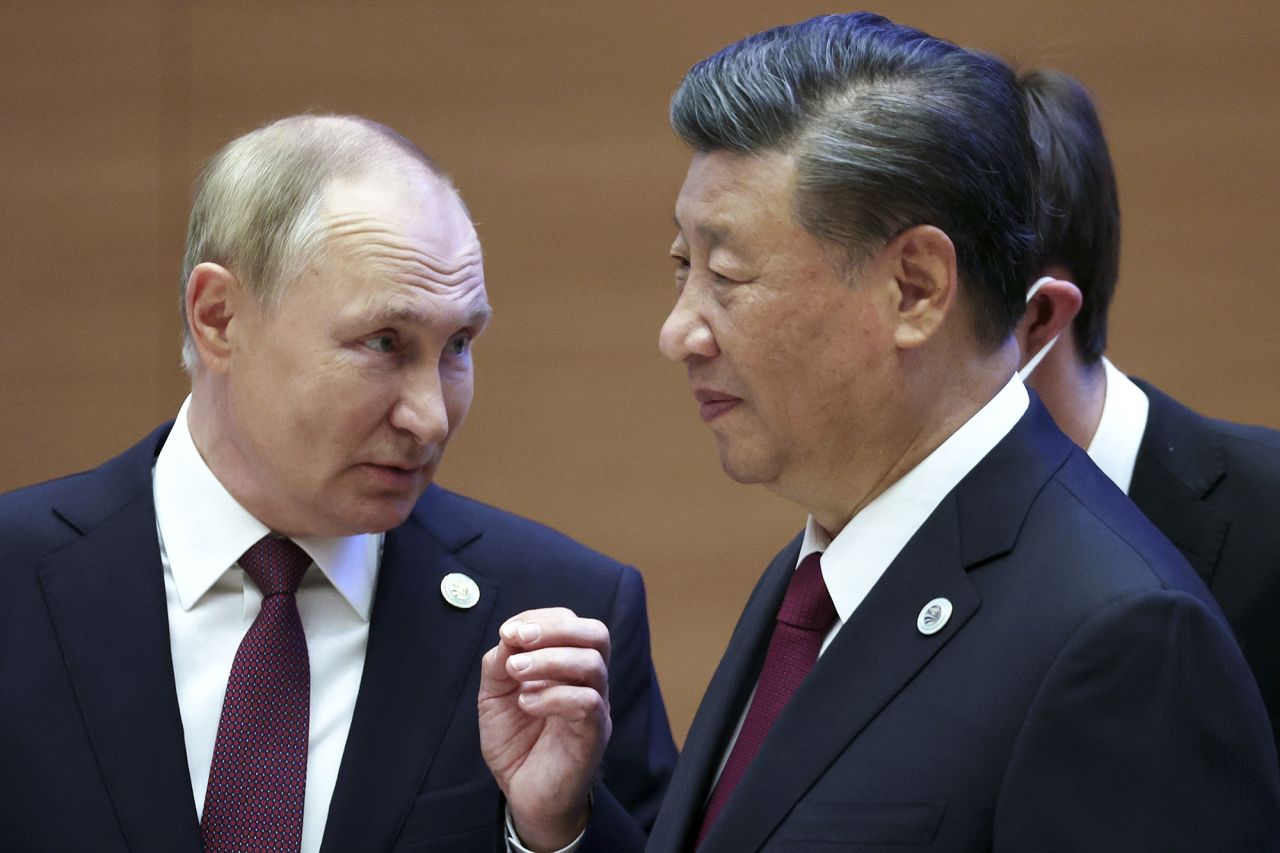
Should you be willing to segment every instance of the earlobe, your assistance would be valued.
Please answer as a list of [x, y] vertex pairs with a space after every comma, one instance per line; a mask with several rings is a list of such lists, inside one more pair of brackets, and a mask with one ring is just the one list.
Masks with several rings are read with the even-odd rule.
[[907, 349], [919, 347], [934, 336], [952, 309], [957, 295], [957, 273], [954, 244], [944, 232], [934, 226], [920, 225], [907, 229], [892, 240], [885, 248], [894, 276], [898, 293], [894, 338], [898, 348]]
[[212, 263], [201, 263], [193, 269], [187, 281], [185, 302], [186, 318], [203, 368], [216, 372], [224, 372], [231, 353], [231, 329], [232, 321], [247, 295], [236, 275], [223, 266]]

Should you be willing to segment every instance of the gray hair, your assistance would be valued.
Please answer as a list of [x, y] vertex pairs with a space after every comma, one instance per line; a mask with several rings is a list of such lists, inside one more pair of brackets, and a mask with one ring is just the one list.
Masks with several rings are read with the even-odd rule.
[[189, 374], [200, 364], [185, 310], [186, 287], [194, 267], [205, 262], [217, 263], [234, 272], [262, 305], [276, 305], [286, 286], [318, 259], [326, 235], [319, 220], [323, 191], [335, 179], [354, 176], [398, 161], [416, 162], [447, 183], [448, 179], [422, 149], [390, 128], [362, 117], [302, 115], [279, 119], [232, 141], [213, 156], [199, 177], [189, 221], [180, 285], [180, 308], [183, 319], [183, 365]]
[[670, 117], [673, 130], [696, 151], [775, 152], [793, 155], [798, 170], [792, 211], [798, 223], [836, 249], [851, 270], [897, 234], [914, 225], [931, 224], [943, 230], [955, 244], [962, 288], [971, 294], [976, 338], [992, 348], [1005, 339], [1023, 312], [1027, 282], [1033, 270], [1037, 215], [1035, 154], [1028, 135], [1026, 110], [1013, 72], [1000, 59], [976, 53], [871, 13], [824, 16], [750, 36], [698, 63], [686, 75], [672, 99]]

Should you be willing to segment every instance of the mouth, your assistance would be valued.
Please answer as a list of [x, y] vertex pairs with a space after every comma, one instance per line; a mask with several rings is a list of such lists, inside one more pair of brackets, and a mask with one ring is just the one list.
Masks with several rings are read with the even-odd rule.
[[398, 463], [365, 463], [361, 467], [367, 471], [379, 485], [397, 491], [414, 488], [425, 474], [427, 465], [414, 466]]
[[692, 393], [699, 406], [699, 415], [704, 422], [710, 422], [729, 412], [741, 402], [741, 398], [711, 388], [695, 388]]

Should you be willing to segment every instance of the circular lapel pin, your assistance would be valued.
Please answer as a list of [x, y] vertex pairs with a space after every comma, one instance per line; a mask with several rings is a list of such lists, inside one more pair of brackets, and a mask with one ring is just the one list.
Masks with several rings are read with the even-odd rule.
[[952, 613], [953, 607], [950, 601], [946, 598], [939, 597], [929, 601], [920, 612], [917, 619], [917, 628], [923, 635], [932, 635], [941, 630], [947, 623]]
[[440, 588], [443, 597], [450, 605], [462, 609], [470, 609], [478, 603], [480, 596], [480, 590], [475, 581], [465, 574], [457, 573], [449, 573], [442, 579]]

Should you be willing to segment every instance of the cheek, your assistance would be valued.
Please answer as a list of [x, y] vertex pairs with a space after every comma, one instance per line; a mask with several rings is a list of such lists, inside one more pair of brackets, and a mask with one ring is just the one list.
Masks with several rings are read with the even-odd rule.
[[441, 377], [441, 386], [444, 403], [449, 420], [451, 431], [457, 428], [466, 415], [473, 399], [474, 388], [472, 372], [468, 369], [451, 374], [447, 373]]
[[295, 424], [297, 433], [318, 445], [345, 445], [363, 442], [385, 419], [401, 391], [394, 377], [374, 375], [355, 369], [349, 364], [340, 361], [331, 363], [309, 377], [298, 377], [289, 396], [295, 403]]

